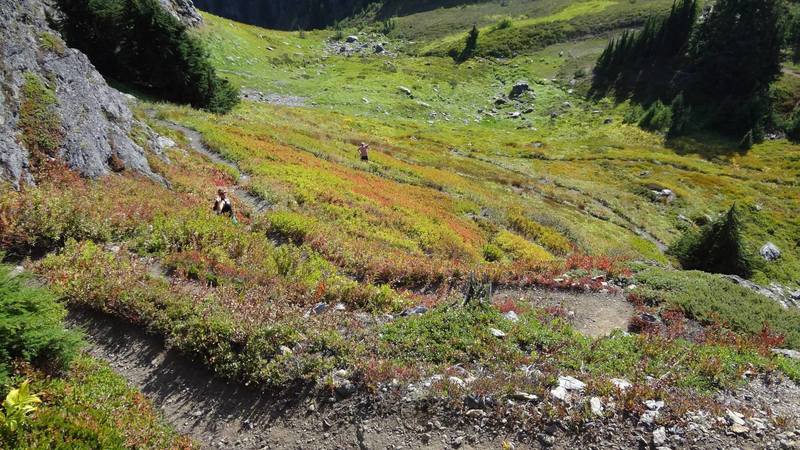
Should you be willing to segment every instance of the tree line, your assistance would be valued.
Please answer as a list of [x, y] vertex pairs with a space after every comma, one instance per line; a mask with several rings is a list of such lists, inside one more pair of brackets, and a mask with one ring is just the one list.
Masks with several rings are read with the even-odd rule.
[[226, 113], [238, 103], [238, 92], [228, 81], [218, 77], [209, 59], [208, 52], [201, 41], [190, 33], [186, 26], [164, 9], [157, 0], [58, 0], [65, 17], [60, 24], [61, 31], [70, 46], [80, 49], [105, 76], [139, 87], [163, 99], [183, 103], [218, 113]]
[[784, 0], [718, 0], [701, 11], [697, 0], [678, 0], [665, 18], [652, 18], [637, 32], [628, 31], [611, 41], [596, 63], [592, 88], [595, 94], [603, 96], [613, 92], [619, 99], [628, 98], [648, 106], [642, 119], [644, 127], [665, 129], [673, 136], [708, 127], [740, 140], [744, 148], [762, 139], [767, 129], [775, 126], [770, 100], [770, 85], [779, 78], [785, 48], [790, 47], [791, 37], [786, 17], [788, 8]]

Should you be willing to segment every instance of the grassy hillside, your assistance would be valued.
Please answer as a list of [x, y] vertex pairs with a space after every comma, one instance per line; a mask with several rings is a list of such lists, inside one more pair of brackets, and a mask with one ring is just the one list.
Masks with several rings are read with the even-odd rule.
[[[753, 255], [769, 239], [787, 252], [781, 263], [761, 265], [757, 279], [792, 283], [799, 275], [793, 216], [799, 207], [795, 193], [800, 147], [781, 141], [763, 143], [744, 155], [734, 151], [735, 144], [702, 137], [665, 143], [664, 138], [623, 123], [628, 106], [587, 102], [568, 85], [576, 74], [564, 72], [585, 54], [592, 54], [596, 41], [563, 44], [505, 62], [479, 60], [458, 66], [443, 57], [349, 57], [323, 53], [328, 33], [280, 33], [239, 25], [208, 15], [206, 31], [217, 66], [243, 86], [263, 91], [304, 96], [311, 108], [284, 108], [250, 102], [236, 113], [221, 119], [175, 108], [167, 115], [201, 130], [210, 144], [254, 173], [251, 188], [317, 225], [321, 236], [351, 235], [357, 228], [361, 245], [371, 242], [379, 248], [411, 255], [433, 255], [472, 263], [482, 261], [484, 247], [496, 244], [501, 231], [528, 238], [553, 254], [539, 238], [524, 235], [512, 222], [517, 212], [583, 253], [616, 255], [667, 262], [654, 243], [671, 244], [692, 221], [717, 214], [735, 201], [753, 210], [747, 222], [748, 248]], [[509, 91], [517, 79], [531, 80], [536, 99], [495, 109], [492, 99]], [[370, 141], [376, 151], [370, 164], [358, 162], [353, 142]], [[329, 208], [343, 203], [361, 212], [347, 221]], [[669, 203], [655, 199], [652, 190], [671, 189], [678, 198]], [[521, 119], [509, 119], [508, 112], [533, 109]], [[400, 85], [411, 89], [413, 99], [398, 90]]]
[[[14, 254], [48, 254], [30, 265], [69, 304], [104, 311], [163, 336], [167, 344], [229, 379], [284, 392], [308, 392], [324, 399], [442, 377], [423, 394], [459, 400], [474, 390], [495, 397], [522, 390], [547, 398], [558, 374], [575, 374], [587, 381], [586, 395], [615, 399], [623, 416], [641, 415], [642, 399], [666, 399], [670, 405], [736, 385], [745, 371], [780, 372], [800, 381], [798, 362], [771, 353], [773, 346], [800, 349], [800, 314], [715, 275], [677, 270], [663, 251], [687, 230], [696, 228], [737, 204], [743, 216], [744, 245], [755, 264], [755, 282], [778, 282], [797, 290], [800, 273], [798, 177], [800, 173], [800, 147], [783, 140], [767, 141], [742, 154], [735, 143], [706, 135], [670, 141], [626, 122], [633, 106], [586, 99], [587, 73], [606, 40], [593, 36], [527, 48], [526, 53], [505, 59], [478, 58], [459, 65], [437, 51], [427, 57], [406, 41], [364, 31], [358, 36], [367, 49], [341, 51], [336, 31], [276, 32], [205, 15], [206, 25], [197, 32], [209, 46], [215, 68], [250, 94], [273, 102], [247, 100], [223, 116], [171, 104], [138, 103], [135, 114], [177, 144], [160, 155], [147, 148], [152, 167], [170, 183], [166, 186], [126, 173], [91, 181], [57, 170], [34, 187], [0, 197], [0, 244]], [[541, 29], [547, 23], [615, 29], [616, 11], [628, 4], [592, 0], [579, 3], [507, 2], [509, 9], [535, 4], [543, 9], [489, 34]], [[638, 332], [585, 337], [571, 325], [569, 312], [541, 301], [557, 291], [602, 302], [618, 301], [635, 311], [631, 323]], [[235, 193], [236, 222], [209, 211], [218, 186]], [[761, 261], [757, 251], [770, 240], [784, 252], [776, 262]], [[451, 381], [456, 365], [478, 377], [470, 388]], [[609, 377], [625, 377], [638, 386], [629, 395], [613, 389]], [[442, 33], [413, 43], [445, 49], [451, 37]], [[532, 91], [510, 100], [508, 94], [518, 80], [527, 80]], [[371, 143], [370, 161], [361, 161], [355, 146], [361, 142]], [[483, 299], [479, 293], [490, 283], [505, 294]], [[637, 2], [629, 11], [650, 11], [662, 2]], [[520, 366], [534, 366], [543, 377], [521, 376]], [[642, 324], [643, 312], [660, 318], [656, 325]], [[196, 129], [207, 149], [183, 133]], [[202, 155], [208, 148], [222, 156], [229, 164]], [[378, 55], [370, 47], [384, 42], [388, 50]], [[462, 8], [488, 8], [495, 3], [484, 2]], [[146, 147], [143, 129], [132, 133]], [[264, 204], [251, 205], [243, 191]], [[566, 415], [559, 403], [552, 413]]]

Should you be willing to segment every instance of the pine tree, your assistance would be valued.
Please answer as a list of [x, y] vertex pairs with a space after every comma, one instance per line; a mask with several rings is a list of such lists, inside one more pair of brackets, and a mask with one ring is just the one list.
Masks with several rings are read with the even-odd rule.
[[747, 130], [752, 129], [757, 140], [763, 132], [764, 116], [769, 113], [768, 94], [769, 85], [779, 77], [781, 72], [782, 46], [784, 42], [784, 26], [785, 6], [782, 0], [719, 0], [698, 28], [691, 51], [691, 70], [695, 75], [691, 88], [693, 102], [700, 102], [716, 106], [719, 111], [714, 125], [722, 131], [741, 136]]
[[701, 229], [699, 233], [690, 231], [669, 248], [669, 253], [676, 256], [680, 261], [684, 269], [699, 270], [714, 273], [730, 274], [748, 277], [752, 274], [751, 264], [743, 243], [741, 233], [741, 220], [737, 209], [734, 204], [724, 216]]
[[479, 31], [476, 25], [473, 26], [466, 39], [465, 46], [459, 57], [459, 61], [464, 61], [473, 57], [477, 50], [479, 35]]
[[672, 116], [672, 120], [668, 134], [669, 137], [673, 137], [681, 135], [686, 132], [691, 119], [691, 106], [685, 104], [683, 92], [680, 92], [673, 100], [671, 104]]

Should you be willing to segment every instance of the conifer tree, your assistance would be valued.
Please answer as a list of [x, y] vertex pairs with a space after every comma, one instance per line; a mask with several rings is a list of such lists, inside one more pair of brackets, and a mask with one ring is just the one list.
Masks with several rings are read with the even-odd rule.
[[465, 46], [463, 50], [459, 56], [459, 60], [464, 61], [473, 57], [477, 50], [479, 35], [479, 31], [476, 25], [473, 26], [466, 39]]

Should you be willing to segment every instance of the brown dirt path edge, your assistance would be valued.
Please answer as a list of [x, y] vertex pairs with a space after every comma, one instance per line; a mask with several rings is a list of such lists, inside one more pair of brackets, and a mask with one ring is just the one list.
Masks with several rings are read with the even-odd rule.
[[575, 329], [583, 334], [593, 338], [609, 335], [616, 330], [626, 330], [630, 319], [635, 314], [635, 309], [625, 298], [622, 294], [534, 290], [501, 290], [494, 295], [494, 300], [502, 302], [506, 300], [512, 300], [518, 305], [528, 304], [537, 308], [550, 308], [557, 307], [563, 309], [568, 321]]
[[[447, 434], [457, 432], [451, 429], [422, 433], [418, 427], [435, 418], [421, 415], [413, 410], [380, 416], [363, 417], [359, 400], [352, 399], [331, 404], [317, 404], [313, 411], [308, 407], [310, 400], [300, 392], [273, 394], [215, 378], [212, 372], [175, 351], [166, 349], [162, 339], [148, 334], [140, 328], [103, 313], [82, 309], [72, 309], [67, 319], [68, 327], [83, 330], [89, 343], [87, 353], [96, 358], [107, 361], [115, 371], [154, 402], [169, 423], [179, 432], [192, 438], [204, 448], [267, 449], [292, 449], [409, 448], [432, 449], [449, 447]], [[499, 448], [503, 439], [493, 437], [485, 440], [472, 439], [482, 445], [465, 442], [462, 449]]]

